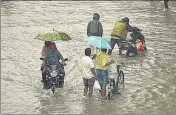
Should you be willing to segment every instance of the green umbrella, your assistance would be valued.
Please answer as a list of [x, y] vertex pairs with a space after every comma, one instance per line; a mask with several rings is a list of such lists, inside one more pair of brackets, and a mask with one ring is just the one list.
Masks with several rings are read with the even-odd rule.
[[67, 34], [63, 32], [59, 32], [53, 29], [53, 32], [39, 34], [33, 39], [38, 39], [44, 41], [56, 41], [60, 40], [65, 41], [71, 40], [71, 37], [67, 35]]

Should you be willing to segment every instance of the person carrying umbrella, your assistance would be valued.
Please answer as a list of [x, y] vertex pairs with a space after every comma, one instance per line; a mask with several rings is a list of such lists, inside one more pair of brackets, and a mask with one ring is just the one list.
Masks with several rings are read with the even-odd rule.
[[91, 36], [90, 38], [89, 36], [88, 43], [88, 44], [97, 48], [100, 48], [101, 50], [98, 54], [97, 52], [96, 61], [96, 65], [95, 69], [96, 67], [97, 78], [99, 83], [101, 87], [101, 96], [104, 98], [106, 98], [106, 86], [108, 82], [108, 65], [112, 64], [113, 62], [114, 64], [114, 60], [112, 60], [108, 61], [107, 49], [111, 49], [111, 45], [108, 39], [101, 37]]
[[44, 45], [42, 48], [41, 55], [43, 57], [41, 57], [43, 60], [46, 54], [49, 50], [49, 47], [51, 43], [51, 41], [46, 41], [45, 40]]
[[98, 81], [101, 87], [101, 94], [102, 98], [106, 98], [106, 86], [108, 83], [108, 65], [112, 64], [113, 62], [114, 64], [114, 60], [113, 59], [109, 61], [108, 60], [108, 56], [106, 52], [107, 52], [107, 49], [101, 49], [101, 52], [98, 53], [96, 57], [96, 69]]
[[[93, 18], [93, 20], [88, 23], [87, 30], [87, 35], [88, 37], [93, 36], [97, 36], [102, 37], [103, 33], [103, 28], [101, 22], [99, 21], [100, 17], [101, 16], [97, 13], [94, 13]], [[94, 47], [92, 46], [90, 46], [92, 53], [91, 51], [91, 55], [94, 55]], [[98, 47], [97, 49], [96, 47], [96, 54], [99, 50]]]
[[[65, 61], [60, 53], [57, 49], [56, 44], [55, 45], [54, 41], [59, 41], [59, 40], [63, 41], [67, 41], [71, 40], [71, 37], [64, 32], [60, 32], [54, 29], [53, 30], [52, 32], [42, 33], [38, 34], [34, 39], [38, 39], [44, 41], [45, 41], [45, 45], [42, 49], [41, 55], [43, 56], [40, 59], [43, 60], [42, 67], [41, 66], [42, 74], [42, 83], [45, 80], [46, 76], [45, 77], [46, 73], [45, 75], [46, 69], [47, 67], [45, 66], [46, 62], [47, 59], [43, 59], [45, 60], [42, 59], [48, 57], [45, 55], [49, 55], [48, 53], [49, 51], [51, 55], [51, 47], [53, 47], [54, 47], [53, 52], [54, 55], [59, 54], [55, 57], [60, 57], [64, 65], [65, 65]], [[62, 70], [65, 75], [65, 73], [64, 68], [63, 70]], [[58, 60], [57, 58], [56, 60]], [[52, 43], [52, 46], [51, 45]]]
[[57, 40], [66, 41], [71, 40], [71, 37], [67, 35], [67, 34], [63, 32], [59, 32], [59, 31], [53, 29], [53, 32], [43, 33], [38, 34], [34, 39], [38, 39], [46, 42], [43, 43], [45, 44], [43, 48], [42, 49], [41, 55], [42, 55], [41, 59], [44, 58], [44, 57], [46, 53], [49, 49], [50, 44], [53, 43], [55, 44], [54, 41], [59, 41]]
[[[45, 57], [48, 51], [50, 51], [50, 45], [51, 43], [56, 44], [54, 43], [56, 42], [46, 41], [45, 40], [44, 45], [42, 48], [41, 54], [41, 58], [39, 58], [43, 61], [44, 61], [44, 57]], [[41, 71], [43, 70], [43, 64], [42, 62]], [[56, 49], [57, 51], [57, 46]], [[57, 45], [55, 45], [55, 46], [56, 46]], [[43, 81], [42, 80], [42, 82], [43, 82]]]
[[[51, 42], [52, 41], [46, 41], [45, 40], [44, 45], [42, 48], [41, 54], [41, 58], [40, 58], [44, 63], [44, 58], [46, 55], [49, 50], [50, 52], [50, 47], [49, 49]], [[43, 71], [44, 67], [43, 63], [44, 64], [43, 62], [41, 66], [41, 71]], [[41, 82], [43, 82], [43, 75], [42, 78]]]

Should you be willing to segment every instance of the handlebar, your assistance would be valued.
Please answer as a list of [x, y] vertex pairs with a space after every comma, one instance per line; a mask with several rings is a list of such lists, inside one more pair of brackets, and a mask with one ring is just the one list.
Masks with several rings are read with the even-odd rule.
[[[64, 61], [68, 61], [68, 58], [64, 58]], [[38, 59], [42, 60], [45, 58], [41, 57]]]
[[122, 61], [121, 63], [116, 66], [120, 66], [118, 67], [123, 66], [125, 65]]
[[138, 32], [141, 32], [142, 30], [136, 27], [133, 27], [133, 30], [131, 31], [136, 32], [134, 31]]
[[117, 65], [117, 69], [120, 69], [121, 65], [123, 67], [126, 65], [123, 63], [119, 63], [121, 64]]
[[42, 60], [45, 58], [41, 57], [38, 59]]
[[[45, 64], [45, 66], [51, 66], [49, 64]], [[66, 66], [66, 63], [65, 65], [61, 64], [62, 66]]]
[[[64, 61], [68, 61], [68, 58], [64, 58]], [[40, 56], [40, 60], [43, 60], [45, 58], [41, 57]], [[67, 64], [64, 65], [61, 63], [62, 66], [66, 66]], [[45, 64], [45, 66], [49, 66], [49, 64]]]

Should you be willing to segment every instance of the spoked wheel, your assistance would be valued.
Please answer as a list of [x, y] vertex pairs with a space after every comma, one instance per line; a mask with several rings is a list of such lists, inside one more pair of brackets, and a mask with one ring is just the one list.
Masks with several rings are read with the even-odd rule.
[[121, 49], [119, 49], [119, 55], [121, 55]]
[[108, 93], [108, 99], [112, 99], [112, 97], [114, 93], [114, 88], [113, 90], [114, 85], [113, 81], [110, 80], [109, 82]]
[[108, 92], [108, 98], [109, 100], [112, 99], [112, 91]]
[[109, 100], [112, 99], [113, 93], [112, 85], [111, 87], [110, 85], [108, 92], [108, 98]]
[[54, 86], [53, 84], [51, 89], [54, 94], [55, 91], [55, 87], [56, 89], [55, 84]]
[[119, 89], [119, 77], [120, 73], [116, 79], [116, 83], [115, 84], [118, 91]]

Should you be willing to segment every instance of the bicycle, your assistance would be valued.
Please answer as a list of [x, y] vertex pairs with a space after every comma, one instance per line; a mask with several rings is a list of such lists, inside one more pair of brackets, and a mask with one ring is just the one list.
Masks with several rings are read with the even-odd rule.
[[117, 77], [112, 79], [110, 78], [109, 77], [108, 90], [108, 94], [107, 98], [110, 99], [111, 99], [114, 94], [120, 94], [120, 92], [118, 90], [120, 89], [120, 85], [123, 85], [124, 88], [124, 74], [123, 70], [120, 69], [120, 65], [117, 65]]

